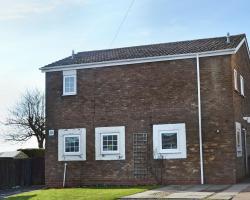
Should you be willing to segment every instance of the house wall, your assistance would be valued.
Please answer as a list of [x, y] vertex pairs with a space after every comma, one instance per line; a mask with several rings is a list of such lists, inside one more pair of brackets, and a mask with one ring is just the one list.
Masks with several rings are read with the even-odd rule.
[[[240, 90], [240, 82], [239, 75], [242, 75], [244, 79], [245, 94], [244, 98], [241, 94], [240, 96], [240, 91], [237, 91], [233, 89], [232, 93], [233, 95], [234, 111], [234, 115], [235, 121], [240, 122], [242, 126], [242, 128], [246, 128], [248, 136], [247, 137], [248, 140], [247, 143], [248, 148], [250, 148], [250, 136], [249, 138], [250, 131], [250, 127], [242, 117], [246, 117], [250, 116], [250, 100], [249, 102], [250, 94], [250, 67], [249, 58], [246, 45], [244, 44], [235, 55], [232, 56], [231, 63], [232, 71], [233, 73], [233, 69], [236, 69], [238, 73], [238, 85]], [[246, 170], [245, 152], [244, 145], [244, 134], [242, 134], [243, 148], [243, 153], [242, 157], [237, 157], [236, 160], [237, 165], [236, 169], [237, 181], [239, 181], [246, 176], [247, 171]]]
[[[62, 72], [54, 72], [46, 73], [46, 99], [47, 133], [49, 129], [55, 129], [55, 136], [47, 137], [46, 146], [46, 186], [62, 187], [64, 162], [58, 162], [57, 130], [68, 128], [86, 128], [87, 146], [87, 160], [78, 162], [68, 162], [66, 184], [70, 186], [77, 186], [93, 184], [120, 184], [191, 183], [200, 183], [199, 143], [198, 124], [197, 84], [196, 79], [196, 59], [186, 59], [133, 65], [77, 70], [77, 76], [78, 92], [76, 96], [62, 96]], [[202, 123], [204, 146], [205, 179], [206, 183], [232, 183], [236, 182], [235, 173], [235, 143], [232, 95], [232, 76], [230, 68], [231, 60], [230, 56], [219, 56], [200, 59], [201, 73]], [[186, 123], [187, 149], [187, 159], [154, 160], [152, 148], [152, 124], [165, 124], [167, 123]], [[95, 140], [94, 128], [105, 126], [126, 126], [125, 138], [126, 146], [126, 160], [110, 161], [95, 161]], [[135, 155], [133, 154], [134, 142], [133, 138], [136, 133], [146, 133], [148, 138], [144, 153], [145, 168], [146, 174], [142, 177], [135, 176]]]
[[202, 129], [204, 153], [204, 165], [205, 183], [233, 183], [236, 181], [235, 176], [235, 142], [234, 121], [234, 117], [232, 95], [232, 73], [230, 68], [231, 64], [231, 60], [230, 56], [219, 56], [215, 57], [209, 57], [201, 58], [200, 62], [201, 80], [201, 89]]

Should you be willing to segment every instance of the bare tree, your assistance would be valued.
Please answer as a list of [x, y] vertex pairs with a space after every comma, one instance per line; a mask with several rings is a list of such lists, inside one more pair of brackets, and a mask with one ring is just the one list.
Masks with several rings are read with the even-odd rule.
[[23, 142], [28, 140], [32, 137], [36, 137], [38, 144], [38, 148], [43, 148], [45, 139], [45, 101], [43, 92], [42, 92], [37, 89], [32, 90], [28, 90], [21, 96], [20, 101], [16, 103], [16, 104], [9, 112], [9, 116], [6, 121], [5, 125], [11, 126], [14, 129], [6, 135], [6, 140], [10, 141]]

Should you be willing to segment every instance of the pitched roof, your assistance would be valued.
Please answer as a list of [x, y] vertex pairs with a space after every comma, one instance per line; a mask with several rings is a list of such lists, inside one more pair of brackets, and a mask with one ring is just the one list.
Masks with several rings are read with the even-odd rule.
[[8, 152], [0, 152], [0, 158], [9, 158], [18, 159], [22, 159], [29, 158], [26, 154], [20, 151], [10, 151]]
[[41, 70], [45, 70], [50, 67], [67, 65], [78, 64], [83, 64], [100, 62], [109, 61], [121, 60], [141, 58], [154, 57], [161, 56], [176, 55], [192, 53], [197, 53], [213, 51], [223, 50], [236, 48], [242, 40], [246, 37], [245, 34], [241, 34], [230, 36], [230, 43], [227, 43], [227, 37], [219, 37], [203, 39], [192, 40], [164, 43], [147, 45], [110, 49], [91, 51], [80, 52], [74, 55], [74, 57], [70, 56], [58, 61], [52, 63], [41, 68]]

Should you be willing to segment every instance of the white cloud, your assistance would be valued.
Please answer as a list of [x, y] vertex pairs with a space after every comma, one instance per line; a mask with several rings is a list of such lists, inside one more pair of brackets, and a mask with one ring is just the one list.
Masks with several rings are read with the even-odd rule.
[[10, 20], [23, 18], [28, 17], [35, 14], [40, 14], [50, 12], [57, 8], [61, 6], [80, 5], [85, 4], [86, 0], [35, 0], [21, 0], [23, 1], [17, 0], [0, 0], [0, 20]]

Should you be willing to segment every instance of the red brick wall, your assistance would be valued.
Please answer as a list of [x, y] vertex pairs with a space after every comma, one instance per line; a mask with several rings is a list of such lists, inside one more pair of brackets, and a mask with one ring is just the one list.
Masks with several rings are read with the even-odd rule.
[[[57, 129], [66, 128], [87, 128], [87, 160], [79, 162], [68, 162], [67, 184], [73, 186], [92, 184], [143, 184], [166, 183], [200, 183], [198, 117], [196, 70], [196, 59], [191, 59], [181, 60], [101, 68], [77, 70], [78, 95], [74, 96], [62, 96], [62, 72], [54, 72], [46, 73], [46, 97], [47, 129], [54, 129], [56, 133], [54, 137], [48, 137], [46, 144], [46, 185], [61, 187], [63, 178], [63, 162], [57, 162]], [[200, 62], [201, 68], [202, 123], [204, 138], [204, 154], [206, 183], [232, 183], [236, 181], [235, 172], [235, 149], [234, 116], [232, 96], [232, 85], [231, 56], [220, 56], [218, 57], [201, 58]], [[186, 123], [187, 139], [187, 159], [159, 160], [154, 160], [152, 150], [152, 125], [160, 123], [182, 123]], [[126, 126], [126, 161], [95, 161], [94, 128], [101, 126]], [[133, 133], [147, 133], [149, 138], [147, 154], [148, 158], [148, 176], [143, 179], [135, 178], [133, 172]], [[217, 128], [221, 133], [216, 133]]]

